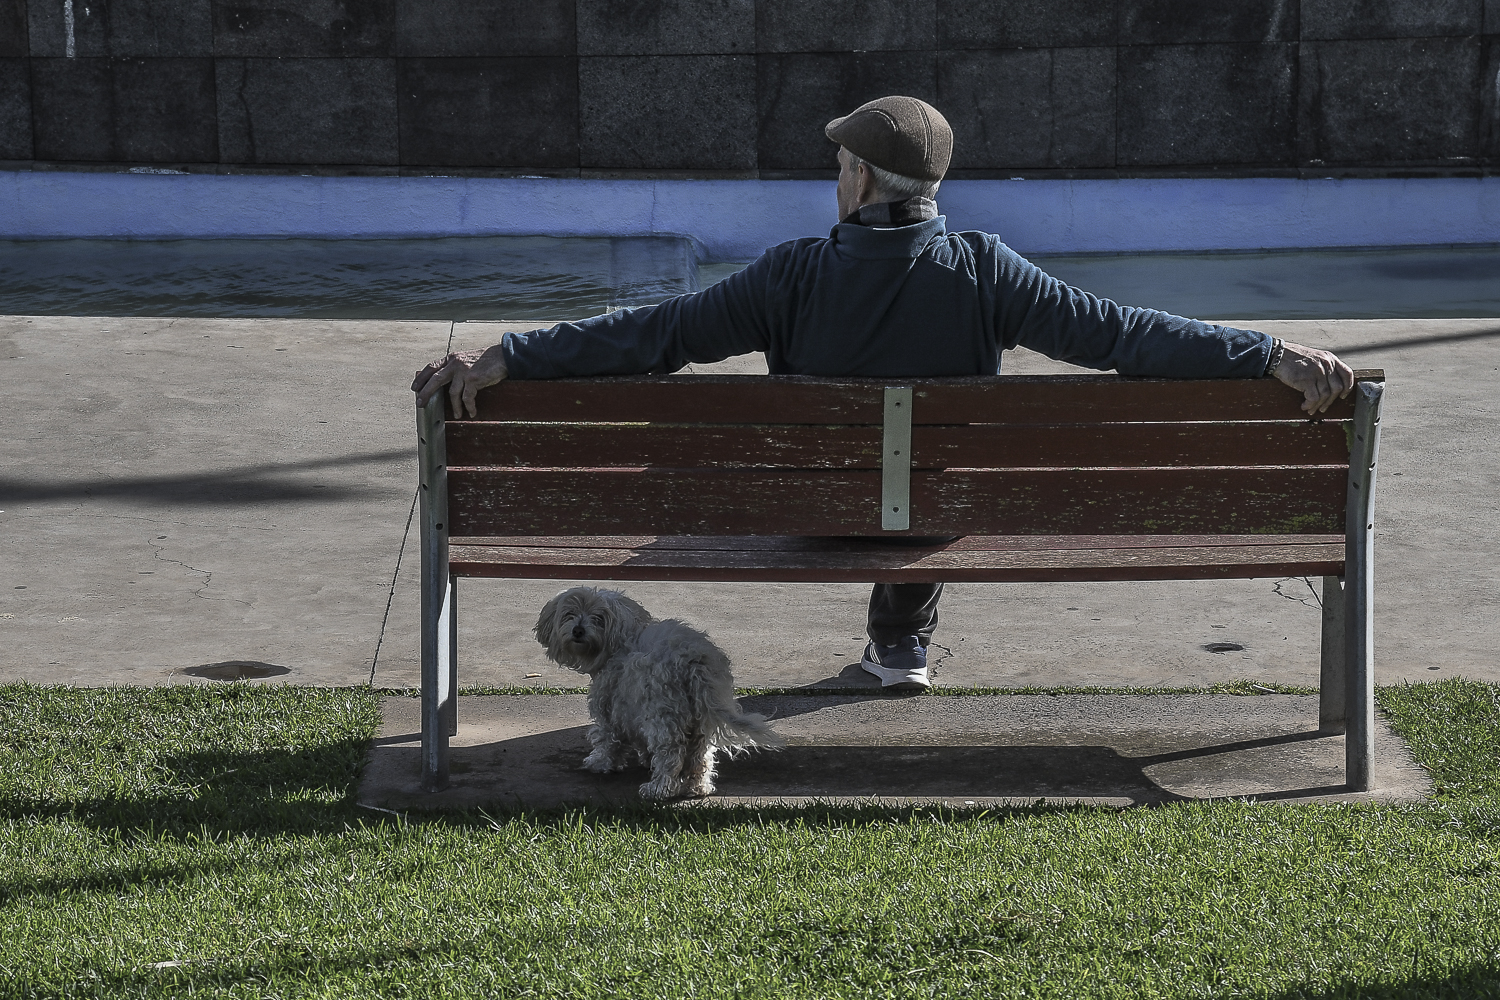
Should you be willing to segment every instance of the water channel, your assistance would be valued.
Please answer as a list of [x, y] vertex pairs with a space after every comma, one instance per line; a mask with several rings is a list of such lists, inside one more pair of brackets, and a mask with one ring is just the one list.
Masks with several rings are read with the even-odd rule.
[[[493, 320], [552, 320], [581, 317], [624, 306], [646, 304], [713, 284], [745, 265], [700, 262], [693, 241], [678, 237], [572, 238], [531, 236], [385, 240], [84, 240], [0, 241], [0, 314], [207, 316]], [[1500, 245], [1246, 252], [1054, 255], [1033, 257], [1044, 270], [1103, 297], [1206, 319], [1427, 318], [1500, 316]]]

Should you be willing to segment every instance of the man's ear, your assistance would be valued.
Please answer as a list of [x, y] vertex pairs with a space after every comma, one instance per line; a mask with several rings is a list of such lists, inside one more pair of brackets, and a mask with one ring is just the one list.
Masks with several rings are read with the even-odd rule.
[[855, 190], [855, 195], [859, 205], [871, 204], [876, 201], [877, 183], [873, 172], [865, 162], [861, 161], [857, 167]]

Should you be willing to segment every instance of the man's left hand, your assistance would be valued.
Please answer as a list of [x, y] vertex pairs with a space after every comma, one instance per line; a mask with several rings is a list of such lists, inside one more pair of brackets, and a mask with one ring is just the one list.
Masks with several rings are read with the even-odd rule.
[[419, 409], [425, 407], [431, 397], [447, 385], [453, 416], [460, 419], [466, 410], [469, 417], [477, 417], [476, 395], [479, 390], [498, 383], [507, 377], [508, 371], [500, 345], [483, 350], [453, 353], [429, 365], [417, 373], [411, 388], [417, 394], [416, 405]]
[[1332, 353], [1284, 341], [1282, 357], [1273, 375], [1281, 382], [1305, 394], [1302, 409], [1315, 416], [1325, 411], [1338, 399], [1347, 396], [1356, 383], [1351, 368]]

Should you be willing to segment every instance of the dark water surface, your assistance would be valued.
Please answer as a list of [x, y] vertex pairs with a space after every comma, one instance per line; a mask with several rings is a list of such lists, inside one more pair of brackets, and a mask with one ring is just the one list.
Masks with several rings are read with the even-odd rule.
[[[0, 314], [544, 320], [574, 318], [698, 290], [740, 269], [738, 264], [699, 264], [692, 241], [676, 237], [608, 238], [468, 237], [412, 240], [98, 240], [0, 241]], [[1036, 264], [1060, 278], [1109, 299], [1209, 319], [1500, 317], [1500, 245], [1491, 246], [1116, 255], [1036, 255]]]
[[1036, 256], [1033, 262], [1058, 278], [1123, 304], [1145, 306], [1203, 319], [1446, 318], [1500, 316], [1500, 245], [1480, 246], [1171, 254]]
[[672, 237], [612, 238], [484, 237], [411, 240], [92, 240], [0, 241], [0, 314], [148, 316], [433, 319], [553, 319], [585, 316], [623, 306], [651, 303], [698, 288], [696, 252], [690, 240]]

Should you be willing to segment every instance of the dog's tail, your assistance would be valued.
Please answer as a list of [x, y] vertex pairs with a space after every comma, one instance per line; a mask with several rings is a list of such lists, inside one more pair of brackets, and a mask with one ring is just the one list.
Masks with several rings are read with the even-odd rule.
[[716, 712], [718, 724], [711, 737], [712, 744], [733, 756], [740, 752], [753, 749], [780, 749], [786, 745], [785, 740], [771, 728], [764, 714], [745, 712], [737, 701], [731, 700]]

